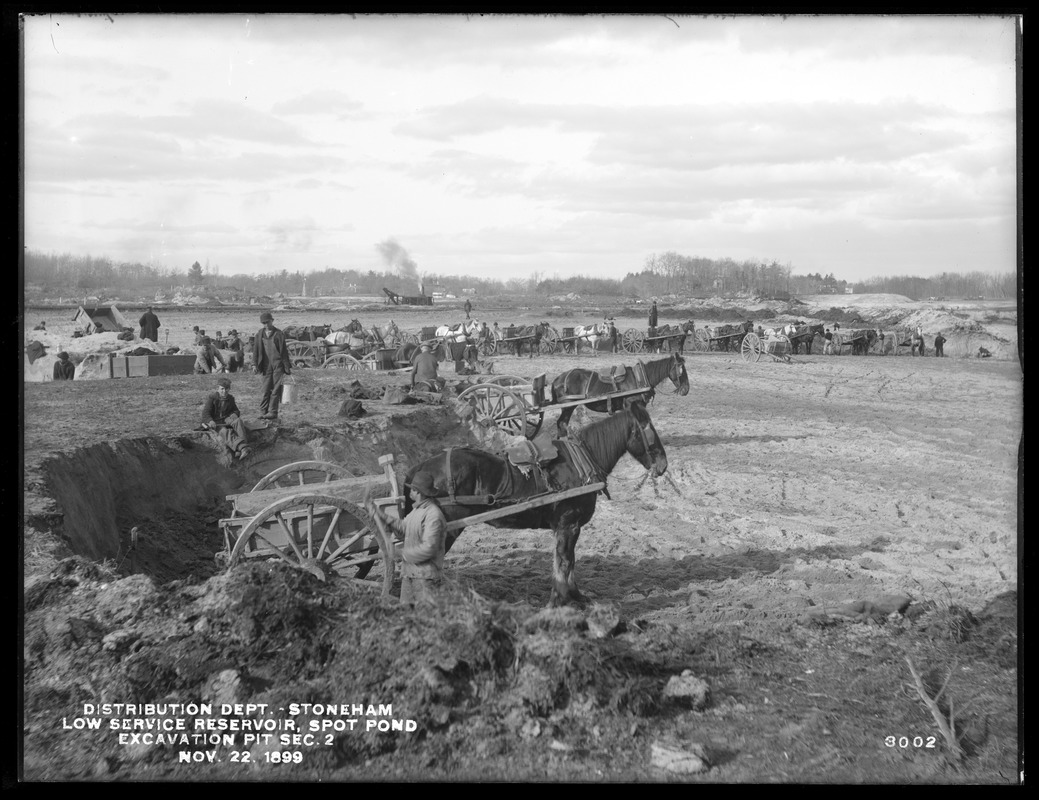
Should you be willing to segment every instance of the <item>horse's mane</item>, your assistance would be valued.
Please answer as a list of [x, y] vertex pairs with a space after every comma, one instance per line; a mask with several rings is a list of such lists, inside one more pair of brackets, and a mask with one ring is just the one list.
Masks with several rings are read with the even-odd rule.
[[647, 379], [650, 385], [654, 387], [670, 375], [670, 365], [674, 356], [667, 356], [667, 357], [650, 361], [643, 362]]
[[611, 470], [619, 457], [626, 449], [629, 422], [635, 415], [629, 408], [602, 419], [594, 421], [574, 434], [586, 447], [597, 466]]

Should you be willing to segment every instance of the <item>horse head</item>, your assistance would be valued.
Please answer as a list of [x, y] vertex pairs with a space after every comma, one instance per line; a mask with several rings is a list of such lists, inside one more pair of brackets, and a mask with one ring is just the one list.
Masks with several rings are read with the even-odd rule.
[[669, 377], [675, 387], [678, 394], [682, 396], [688, 395], [690, 389], [688, 376], [684, 357], [676, 351], [672, 353], [670, 358], [671, 362], [669, 372]]
[[627, 452], [656, 477], [666, 472], [668, 465], [667, 458], [663, 444], [654, 426], [647, 409], [641, 401], [637, 401], [630, 404], [629, 409], [633, 423], [626, 444]]

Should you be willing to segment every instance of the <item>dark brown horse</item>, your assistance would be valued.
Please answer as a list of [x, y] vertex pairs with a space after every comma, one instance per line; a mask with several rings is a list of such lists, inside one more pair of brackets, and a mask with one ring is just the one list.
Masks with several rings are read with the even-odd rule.
[[[634, 403], [628, 409], [590, 424], [566, 439], [555, 443], [559, 454], [542, 468], [523, 471], [502, 457], [480, 449], [467, 447], [451, 448], [413, 467], [405, 476], [405, 487], [410, 486], [411, 478], [420, 470], [430, 472], [441, 495], [439, 502], [449, 522], [550, 492], [558, 492], [605, 480], [626, 452], [657, 477], [667, 470], [666, 452], [644, 404]], [[486, 523], [497, 528], [551, 529], [556, 537], [550, 606], [586, 601], [577, 586], [574, 573], [576, 544], [582, 527], [593, 517], [598, 492], [591, 492], [526, 510], [512, 516], [492, 520]], [[448, 533], [446, 547], [448, 551], [460, 532]], [[411, 511], [410, 499], [405, 502], [405, 514]]]
[[[633, 368], [621, 365], [622, 372], [611, 372], [574, 368], [555, 377], [552, 382], [553, 401], [557, 403], [564, 403], [570, 400], [605, 396], [640, 388], [639, 378]], [[685, 397], [689, 391], [689, 381], [684, 357], [676, 351], [666, 357], [648, 361], [640, 361], [650, 388], [644, 394], [632, 394], [620, 397], [605, 397], [601, 400], [581, 404], [591, 411], [610, 412], [624, 407], [634, 400], [649, 401], [653, 395], [653, 388], [667, 378], [671, 380], [677, 393]], [[570, 404], [562, 408], [557, 423], [557, 430], [560, 436], [566, 435], [569, 421], [576, 407]]]
[[536, 325], [521, 327], [510, 327], [505, 329], [505, 340], [502, 345], [508, 347], [512, 354], [522, 357], [523, 345], [529, 345], [529, 357], [531, 358], [538, 352], [543, 335], [550, 327], [547, 322], [541, 322]]
[[804, 345], [806, 354], [810, 355], [814, 339], [817, 334], [821, 336], [825, 333], [825, 324], [817, 324], [815, 325], [799, 325], [794, 328], [793, 332], [788, 335], [791, 345], [791, 352], [796, 355], [799, 351], [800, 346]]

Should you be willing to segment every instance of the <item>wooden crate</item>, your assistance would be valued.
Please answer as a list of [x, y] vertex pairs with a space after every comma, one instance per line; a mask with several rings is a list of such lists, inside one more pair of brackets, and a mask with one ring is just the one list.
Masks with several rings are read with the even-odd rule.
[[109, 377], [114, 378], [120, 378], [143, 377], [165, 375], [192, 375], [196, 357], [195, 355], [161, 355], [139, 356], [117, 356], [110, 353], [109, 360]]

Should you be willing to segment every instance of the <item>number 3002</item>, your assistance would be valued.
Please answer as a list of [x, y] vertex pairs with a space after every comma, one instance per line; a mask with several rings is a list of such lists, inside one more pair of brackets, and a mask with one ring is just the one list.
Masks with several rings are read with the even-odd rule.
[[936, 745], [936, 736], [930, 736], [924, 737], [918, 735], [913, 737], [903, 736], [889, 736], [885, 737], [884, 742], [887, 747], [895, 747], [903, 749], [911, 747], [918, 748], [933, 749]]

